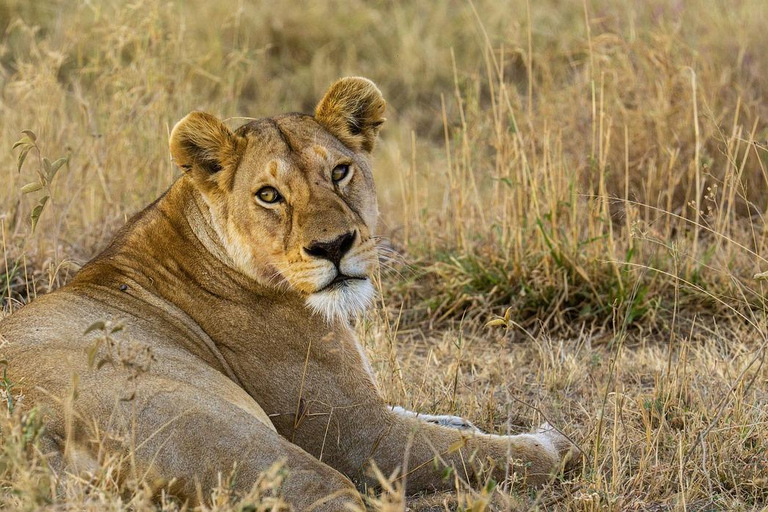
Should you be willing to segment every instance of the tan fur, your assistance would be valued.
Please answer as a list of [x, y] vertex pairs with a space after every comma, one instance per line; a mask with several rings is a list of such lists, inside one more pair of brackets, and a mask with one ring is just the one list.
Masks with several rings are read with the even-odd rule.
[[[9, 377], [24, 396], [23, 407], [44, 407], [52, 463], [61, 471], [91, 469], [111, 453], [122, 457], [120, 479], [143, 478], [158, 485], [173, 481], [171, 492], [193, 503], [198, 500], [197, 486], [206, 491], [216, 484], [217, 474], [238, 467], [236, 490], [248, 490], [259, 472], [283, 460], [289, 473], [284, 488], [285, 495], [298, 509], [341, 510], [345, 502], [363, 506], [352, 482], [372, 483], [367, 468], [373, 460], [385, 475], [407, 466], [406, 487], [410, 491], [451, 487], [452, 479], [442, 480], [443, 465], [454, 465], [462, 477], [475, 479], [479, 466], [493, 460], [496, 479], [502, 479], [509, 466], [533, 485], [548, 480], [572, 445], [554, 430], [518, 436], [496, 436], [447, 428], [393, 412], [381, 398], [347, 318], [316, 315], [307, 306], [337, 272], [332, 262], [310, 255], [306, 248], [354, 231], [354, 242], [338, 266], [364, 284], [377, 269], [374, 235], [378, 213], [369, 155], [383, 117], [384, 102], [377, 88], [368, 79], [348, 78], [335, 82], [318, 106], [316, 116], [290, 115], [255, 121], [233, 132], [208, 113], [192, 112], [174, 128], [169, 145], [175, 162], [186, 171], [162, 197], [128, 222], [104, 252], [87, 264], [69, 285], [38, 299], [0, 322], [3, 356], [9, 360]], [[261, 205], [254, 196], [264, 185], [276, 188], [286, 200], [278, 205]], [[335, 186], [329, 173], [338, 164], [349, 164], [352, 178]], [[107, 320], [104, 331], [84, 333], [90, 325]], [[343, 302], [346, 288], [334, 288]]]
[[326, 129], [343, 143], [357, 151], [371, 152], [380, 128], [385, 120], [383, 116], [386, 104], [379, 90], [373, 82], [363, 78], [353, 77], [340, 79], [332, 85], [316, 108], [315, 116]]

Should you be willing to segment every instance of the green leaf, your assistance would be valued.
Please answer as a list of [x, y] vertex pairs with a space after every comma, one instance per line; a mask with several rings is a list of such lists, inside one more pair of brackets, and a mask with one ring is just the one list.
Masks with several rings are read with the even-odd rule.
[[508, 321], [502, 318], [498, 318], [489, 321], [484, 325], [487, 327], [504, 326], [508, 326]]
[[21, 172], [22, 167], [29, 151], [34, 147], [30, 145], [27, 145], [22, 147], [17, 159], [17, 172]]
[[12, 390], [12, 388], [16, 385], [7, 378], [8, 360], [2, 359], [4, 360], [0, 360], [0, 365], [3, 365], [2, 379], [0, 379], [0, 384], [4, 389], [6, 395], [7, 409], [12, 413], [14, 409], [14, 404]]
[[34, 141], [28, 137], [23, 137], [13, 144], [12, 149], [14, 149], [17, 147], [21, 146], [28, 147], [26, 146], [33, 147], [34, 145]]
[[63, 157], [56, 160], [50, 164], [50, 168], [47, 172], [47, 176], [48, 182], [51, 182], [58, 171], [65, 163], [68, 163], [68, 157]]
[[32, 142], [36, 142], [37, 138], [36, 134], [30, 130], [23, 130], [22, 133], [26, 135]]
[[72, 376], [72, 399], [75, 400], [78, 398], [79, 376], [76, 372]]
[[22, 194], [26, 194], [34, 192], [39, 190], [43, 188], [42, 184], [38, 182], [33, 182], [25, 185], [21, 188], [21, 192]]
[[50, 173], [51, 165], [51, 163], [47, 157], [43, 157], [42, 160], [44, 172], [47, 177]]
[[91, 368], [93, 367], [97, 353], [101, 344], [99, 339], [95, 344], [86, 350], [88, 367]]
[[91, 332], [98, 330], [104, 330], [106, 326], [106, 322], [99, 320], [101, 321], [97, 321], [92, 324], [85, 330], [83, 334], [85, 335]]
[[50, 196], [43, 196], [33, 210], [31, 214], [32, 226], [32, 231], [34, 232], [37, 224], [45, 206]]

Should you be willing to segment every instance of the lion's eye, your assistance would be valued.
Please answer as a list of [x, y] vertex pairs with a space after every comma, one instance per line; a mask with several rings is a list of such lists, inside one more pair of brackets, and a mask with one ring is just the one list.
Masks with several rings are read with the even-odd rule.
[[276, 189], [272, 187], [267, 186], [260, 189], [256, 192], [256, 196], [265, 203], [271, 204], [279, 202], [283, 198]]
[[345, 164], [342, 164], [335, 167], [332, 171], [331, 175], [333, 183], [338, 183], [343, 180], [349, 175], [350, 169], [349, 165]]

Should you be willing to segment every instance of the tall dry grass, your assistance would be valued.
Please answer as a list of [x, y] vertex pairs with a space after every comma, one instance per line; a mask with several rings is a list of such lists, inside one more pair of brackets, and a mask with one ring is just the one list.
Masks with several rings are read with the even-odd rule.
[[[759, 274], [766, 271], [767, 150], [768, 8], [762, 0], [538, 1], [341, 2], [329, 0], [288, 4], [136, 1], [130, 2], [0, 1], [0, 161], [6, 172], [0, 194], [3, 258], [0, 269], [0, 292], [6, 312], [61, 284], [104, 244], [125, 218], [161, 193], [176, 176], [166, 150], [169, 130], [189, 109], [205, 109], [231, 121], [291, 110], [310, 111], [329, 83], [341, 75], [366, 75], [379, 84], [389, 102], [388, 121], [376, 152], [383, 225], [395, 253], [385, 253], [381, 306], [359, 326], [388, 400], [423, 411], [462, 414], [493, 432], [521, 431], [546, 418], [562, 427], [588, 454], [581, 472], [544, 490], [519, 495], [459, 484], [459, 494], [410, 500], [414, 509], [703, 510], [757, 510], [768, 506], [768, 372], [765, 367], [765, 288]], [[147, 508], [153, 506], [138, 481], [129, 489], [117, 489], [105, 475], [57, 490], [34, 448], [36, 420], [10, 415], [1, 427], [0, 507]], [[241, 505], [232, 505], [224, 484], [213, 501], [212, 510], [265, 506], [263, 496], [280, 478], [276, 472]], [[38, 181], [44, 158], [68, 160], [44, 189], [22, 194], [22, 186]], [[38, 144], [19, 173], [14, 145], [25, 128], [35, 132]], [[369, 500], [375, 510], [400, 510], [404, 497], [384, 483], [384, 495]], [[29, 217], [44, 196], [50, 196], [33, 234]], [[170, 510], [179, 506], [170, 499], [159, 507]]]

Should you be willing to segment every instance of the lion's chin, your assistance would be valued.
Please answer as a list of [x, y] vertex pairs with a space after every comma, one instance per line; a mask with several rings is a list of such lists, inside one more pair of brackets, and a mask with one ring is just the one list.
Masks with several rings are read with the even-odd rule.
[[339, 320], [347, 320], [353, 316], [363, 313], [374, 297], [375, 291], [369, 279], [351, 279], [309, 295], [306, 300], [306, 304], [315, 314], [322, 315], [329, 323]]

